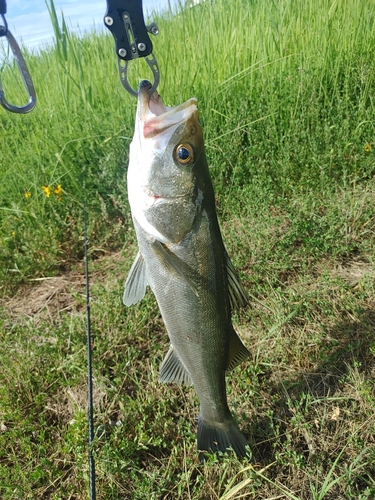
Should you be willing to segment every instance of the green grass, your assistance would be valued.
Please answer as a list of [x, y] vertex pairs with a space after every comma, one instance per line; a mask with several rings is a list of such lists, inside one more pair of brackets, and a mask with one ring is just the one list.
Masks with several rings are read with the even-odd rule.
[[[160, 92], [170, 106], [197, 95], [220, 221], [227, 247], [252, 299], [250, 306], [235, 317], [235, 325], [252, 353], [252, 359], [228, 377], [229, 402], [252, 446], [252, 462], [240, 462], [232, 456], [213, 457], [200, 467], [195, 450], [197, 401], [194, 389], [157, 384], [158, 369], [169, 342], [152, 293], [136, 306], [126, 309], [121, 303], [123, 284], [137, 249], [126, 196], [127, 155], [134, 125], [135, 99], [127, 95], [119, 82], [112, 36], [95, 33], [82, 39], [70, 34], [50, 3], [56, 46], [26, 57], [37, 90], [38, 104], [33, 112], [22, 117], [0, 110], [1, 155], [0, 210], [0, 497], [6, 499], [88, 499], [85, 319], [82, 257], [83, 253], [82, 205], [85, 196], [89, 212], [94, 358], [95, 446], [98, 499], [229, 499], [240, 498], [348, 499], [365, 500], [375, 497], [374, 287], [375, 182], [374, 93], [375, 10], [370, 0], [244, 1], [219, 0], [157, 17], [160, 33], [153, 41], [161, 72]], [[8, 100], [23, 103], [21, 88], [11, 61], [5, 61], [0, 73]], [[131, 83], [150, 76], [141, 60], [131, 65]], [[49, 198], [41, 186], [51, 189]], [[63, 193], [53, 193], [60, 184]]]

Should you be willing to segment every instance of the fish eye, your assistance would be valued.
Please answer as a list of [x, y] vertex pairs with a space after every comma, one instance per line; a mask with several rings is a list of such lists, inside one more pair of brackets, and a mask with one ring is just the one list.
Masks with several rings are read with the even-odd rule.
[[194, 161], [194, 153], [193, 149], [191, 145], [187, 143], [183, 144], [181, 144], [176, 147], [175, 153], [175, 157], [178, 163], [182, 165], [188, 165]]

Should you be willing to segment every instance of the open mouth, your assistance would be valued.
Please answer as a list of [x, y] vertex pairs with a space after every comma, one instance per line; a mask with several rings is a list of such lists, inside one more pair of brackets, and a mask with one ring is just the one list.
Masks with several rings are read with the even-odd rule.
[[146, 80], [140, 82], [138, 98], [138, 118], [143, 124], [143, 134], [146, 139], [154, 137], [159, 134], [170, 128], [186, 121], [197, 109], [197, 99], [193, 98], [175, 107], [170, 108], [164, 105], [160, 96], [156, 91], [150, 97], [149, 92], [152, 84]]

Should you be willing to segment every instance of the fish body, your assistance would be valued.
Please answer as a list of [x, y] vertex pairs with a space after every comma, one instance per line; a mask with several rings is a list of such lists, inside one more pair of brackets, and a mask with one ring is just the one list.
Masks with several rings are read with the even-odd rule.
[[246, 303], [246, 294], [230, 261], [225, 249], [216, 215], [214, 194], [204, 149], [202, 129], [198, 121], [197, 100], [193, 99], [171, 109], [164, 106], [156, 93], [149, 97], [150, 82], [145, 81], [140, 84], [135, 132], [130, 151], [128, 174], [128, 193], [139, 249], [125, 285], [124, 304], [130, 305], [143, 298], [148, 283], [155, 295], [170, 339], [170, 348], [161, 366], [159, 381], [194, 384], [200, 403], [197, 446], [202, 460], [204, 451], [224, 451], [231, 447], [240, 458], [246, 454], [247, 441], [236, 425], [227, 404], [225, 374], [246, 358], [249, 353], [235, 332], [231, 320], [231, 310]]

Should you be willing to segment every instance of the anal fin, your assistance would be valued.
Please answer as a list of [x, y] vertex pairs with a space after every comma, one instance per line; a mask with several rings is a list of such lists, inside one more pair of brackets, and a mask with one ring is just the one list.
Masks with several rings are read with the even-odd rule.
[[171, 346], [161, 365], [160, 372], [159, 382], [166, 383], [170, 383], [174, 382], [180, 384], [184, 383], [186, 385], [193, 385], [190, 375], [183, 364], [172, 346]]

